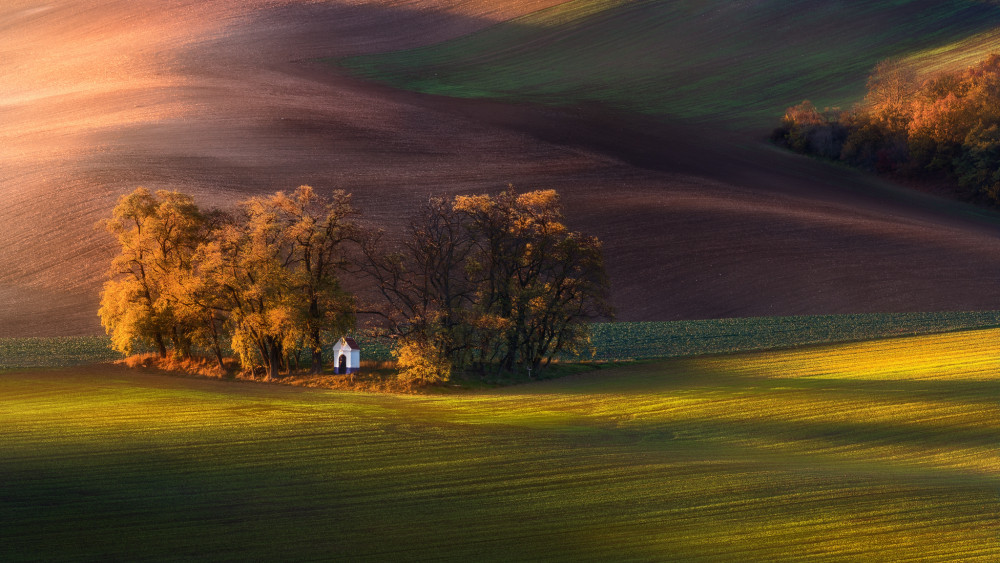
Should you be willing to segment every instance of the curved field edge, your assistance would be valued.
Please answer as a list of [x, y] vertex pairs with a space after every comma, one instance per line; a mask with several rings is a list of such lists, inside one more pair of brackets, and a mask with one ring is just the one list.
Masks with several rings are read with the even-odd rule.
[[[563, 361], [619, 361], [664, 358], [784, 348], [806, 345], [866, 340], [905, 335], [929, 334], [1000, 326], [1000, 311], [976, 312], [937, 312], [740, 318], [685, 321], [598, 323], [592, 324], [590, 344], [578, 353], [563, 355]], [[120, 360], [122, 356], [110, 348], [108, 337], [92, 336], [88, 337], [37, 337], [0, 339], [0, 369], [73, 366]], [[383, 361], [392, 359], [390, 348], [383, 342], [356, 336], [365, 359]]]
[[994, 560], [1000, 555], [1000, 487], [996, 407], [1000, 383], [993, 350], [1000, 331], [994, 329], [785, 351], [676, 359], [631, 365], [572, 378], [469, 395], [424, 397], [358, 394], [138, 375], [108, 366], [0, 374], [0, 426], [0, 520], [2, 560], [198, 558], [206, 559], [495, 560], [783, 560], [800, 558]]
[[832, 3], [809, 0], [738, 3], [718, 1], [634, 2], [575, 0], [505, 22], [466, 36], [427, 47], [382, 54], [349, 57], [335, 61], [357, 74], [407, 90], [454, 97], [503, 99], [562, 105], [596, 101], [621, 109], [688, 119], [729, 120], [732, 126], [770, 127], [786, 107], [807, 97], [820, 106], [847, 106], [863, 97], [866, 76], [878, 60], [942, 48], [985, 34], [1000, 25], [1000, 7], [985, 2], [912, 0], [895, 2]]

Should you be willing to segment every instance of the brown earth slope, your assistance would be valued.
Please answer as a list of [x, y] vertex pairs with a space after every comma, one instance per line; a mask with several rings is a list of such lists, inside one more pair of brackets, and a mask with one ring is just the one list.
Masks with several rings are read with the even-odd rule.
[[561, 110], [420, 96], [366, 83], [313, 59], [411, 47], [465, 34], [510, 17], [559, 2], [555, 0], [508, 2], [445, 0], [310, 2], [13, 0], [0, 9], [0, 336], [97, 333], [97, 294], [113, 247], [93, 224], [108, 213], [118, 196], [139, 185], [191, 191], [207, 204], [228, 205], [246, 195], [309, 185], [350, 190], [368, 220], [391, 227], [428, 195], [497, 189], [510, 181], [524, 189], [554, 187], [563, 193], [572, 226], [603, 238], [620, 320], [637, 320], [818, 313], [996, 308], [1000, 302], [1000, 229], [995, 215], [898, 189], [861, 175], [773, 150], [757, 139], [740, 134], [710, 137], [683, 124], [653, 123], [592, 108]]

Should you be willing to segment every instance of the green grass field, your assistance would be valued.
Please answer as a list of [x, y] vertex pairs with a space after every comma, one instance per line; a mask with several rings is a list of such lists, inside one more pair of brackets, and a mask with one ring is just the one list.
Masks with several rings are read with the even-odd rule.
[[997, 450], [1000, 389], [999, 329], [764, 352], [682, 358], [624, 366], [553, 381], [485, 392], [428, 396], [373, 395], [178, 378], [98, 366], [4, 372], [0, 384], [0, 560], [268, 559], [381, 560], [785, 560], [818, 557], [839, 560], [996, 560], [1000, 555], [1000, 454]]
[[588, 101], [605, 103], [619, 109], [681, 118], [726, 121], [729, 127], [772, 127], [785, 108], [808, 97], [819, 106], [850, 106], [863, 95], [866, 77], [876, 62], [884, 58], [960, 51], [983, 50], [997, 43], [993, 29], [1000, 26], [1000, 9], [992, 2], [907, 0], [856, 3], [818, 2], [814, 0], [743, 2], [688, 0], [670, 2], [603, 0], [575, 0], [434, 46], [393, 53], [355, 57], [337, 61], [357, 73], [405, 89], [456, 97], [489, 98], [566, 105]]

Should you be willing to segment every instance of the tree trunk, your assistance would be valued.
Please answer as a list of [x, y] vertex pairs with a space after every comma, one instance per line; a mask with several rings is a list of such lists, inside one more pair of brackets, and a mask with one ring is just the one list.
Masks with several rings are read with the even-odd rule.
[[[253, 340], [255, 346], [261, 362], [265, 379], [267, 379], [269, 371], [269, 362], [268, 341], [263, 337], [255, 337]], [[253, 373], [255, 374], [255, 368]]]
[[162, 334], [159, 332], [154, 332], [154, 341], [157, 346], [160, 359], [165, 359], [167, 356], [167, 352], [163, 338]]
[[507, 346], [506, 353], [501, 363], [502, 368], [512, 374], [518, 361], [519, 350], [518, 346], [519, 340], [517, 333], [513, 331], [509, 331], [507, 338]]
[[186, 337], [182, 337], [178, 330], [176, 325], [174, 325], [171, 330], [175, 353], [179, 353], [182, 358], [187, 360], [191, 359], [191, 349]]
[[274, 340], [268, 337], [267, 349], [268, 347], [267, 366], [267, 379], [270, 381], [276, 380], [279, 375], [279, 370], [281, 359], [277, 344]]
[[224, 363], [223, 356], [219, 347], [215, 346], [213, 348], [219, 367], [223, 372], [227, 371]]
[[312, 343], [311, 373], [317, 375], [321, 374], [323, 363], [323, 355], [322, 348], [320, 344], [320, 337], [318, 329], [313, 329], [311, 336]]
[[208, 321], [211, 329], [212, 339], [212, 348], [218, 362], [220, 369], [224, 372], [226, 370], [220, 345], [218, 329], [214, 312], [210, 312]]
[[275, 354], [278, 359], [278, 372], [288, 373], [290, 369], [289, 357], [280, 341], [275, 340], [274, 346], [276, 350]]
[[277, 354], [275, 349], [272, 348], [269, 352], [269, 359], [267, 369], [267, 380], [272, 381], [277, 380], [279, 376], [279, 371], [280, 359]]

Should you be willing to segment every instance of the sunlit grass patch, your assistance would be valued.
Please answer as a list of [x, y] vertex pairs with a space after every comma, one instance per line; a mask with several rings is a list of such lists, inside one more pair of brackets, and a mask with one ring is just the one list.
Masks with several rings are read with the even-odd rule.
[[991, 29], [981, 33], [946, 44], [920, 50], [906, 56], [904, 60], [916, 70], [920, 78], [925, 79], [944, 72], [951, 72], [972, 67], [984, 60], [991, 54], [1000, 53], [1000, 29]]
[[834, 379], [899, 380], [972, 380], [997, 381], [1000, 377], [1000, 355], [996, 347], [1000, 333], [996, 328], [907, 338], [901, 338], [756, 354], [751, 362], [744, 362], [738, 357], [726, 357], [704, 362], [710, 368], [735, 373], [760, 375], [766, 377], [826, 377]]

